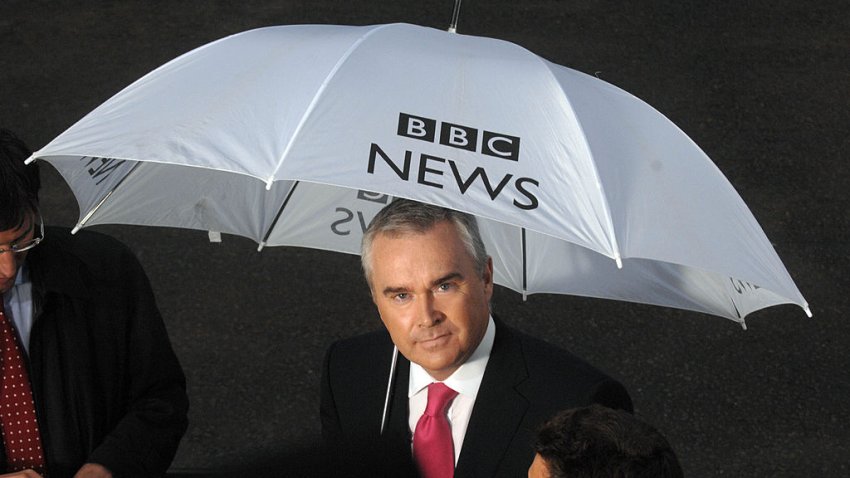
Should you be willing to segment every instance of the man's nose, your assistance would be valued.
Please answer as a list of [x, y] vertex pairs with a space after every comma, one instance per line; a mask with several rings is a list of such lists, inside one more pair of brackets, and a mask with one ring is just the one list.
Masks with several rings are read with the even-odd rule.
[[430, 327], [439, 324], [445, 319], [445, 315], [442, 311], [438, 304], [438, 302], [433, 295], [429, 293], [421, 296], [418, 304], [419, 308], [419, 323], [421, 327]]

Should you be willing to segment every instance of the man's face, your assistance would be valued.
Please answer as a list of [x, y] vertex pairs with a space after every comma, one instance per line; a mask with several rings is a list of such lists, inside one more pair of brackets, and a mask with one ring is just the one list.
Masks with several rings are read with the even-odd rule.
[[31, 215], [20, 227], [6, 230], [0, 232], [0, 249], [7, 251], [0, 254], [0, 293], [4, 293], [11, 289], [14, 285], [17, 274], [26, 257], [27, 252], [18, 253], [14, 253], [8, 250], [12, 244], [21, 243], [33, 239], [35, 232], [35, 222]]
[[540, 454], [535, 454], [534, 460], [529, 468], [527, 475], [528, 478], [550, 478], [550, 474], [548, 468], [545, 461]]
[[449, 222], [441, 222], [423, 234], [412, 233], [396, 236], [380, 234], [375, 237], [372, 246], [372, 295], [383, 322], [400, 352], [409, 360], [420, 365], [435, 379], [444, 380], [469, 358], [483, 338], [489, 318], [489, 303], [493, 289], [492, 262], [489, 258], [483, 275], [477, 272], [473, 259], [464, 246], [453, 224]]

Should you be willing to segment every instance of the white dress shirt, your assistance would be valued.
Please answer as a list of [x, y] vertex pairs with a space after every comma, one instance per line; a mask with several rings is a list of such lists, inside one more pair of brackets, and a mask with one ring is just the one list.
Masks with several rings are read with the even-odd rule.
[[4, 306], [6, 315], [11, 318], [16, 329], [21, 343], [28, 354], [29, 340], [33, 322], [33, 310], [32, 283], [30, 282], [27, 268], [24, 264], [20, 269], [16, 277], [15, 284], [10, 290], [3, 294]]
[[[443, 382], [447, 386], [458, 392], [448, 411], [448, 418], [452, 433], [454, 448], [454, 459], [456, 464], [459, 457], [468, 424], [487, 363], [489, 359], [495, 336], [495, 325], [492, 316], [490, 316], [485, 334], [481, 342], [468, 360]], [[412, 434], [427, 405], [427, 386], [437, 381], [432, 377], [419, 365], [411, 362], [408, 393], [409, 401], [409, 428]]]

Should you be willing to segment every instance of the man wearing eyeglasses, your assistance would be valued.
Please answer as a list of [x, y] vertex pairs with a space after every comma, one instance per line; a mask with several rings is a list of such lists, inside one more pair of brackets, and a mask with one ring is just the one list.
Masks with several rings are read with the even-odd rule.
[[163, 476], [187, 427], [187, 401], [183, 371], [173, 351], [147, 279], [137, 260], [123, 245], [104, 235], [87, 232], [71, 235], [67, 229], [45, 227], [39, 213], [37, 165], [23, 165], [31, 151], [9, 130], [0, 130], [0, 342], [0, 477], [58, 477]]

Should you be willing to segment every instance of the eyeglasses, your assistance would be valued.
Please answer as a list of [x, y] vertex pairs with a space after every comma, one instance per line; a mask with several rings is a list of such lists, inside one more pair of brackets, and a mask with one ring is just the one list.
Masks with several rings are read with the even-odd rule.
[[30, 240], [9, 244], [8, 249], [0, 248], [0, 254], [8, 252], [17, 253], [21, 253], [29, 250], [37, 246], [45, 237], [44, 227], [44, 223], [40, 215], [39, 218], [39, 235], [34, 237]]

